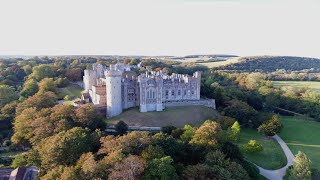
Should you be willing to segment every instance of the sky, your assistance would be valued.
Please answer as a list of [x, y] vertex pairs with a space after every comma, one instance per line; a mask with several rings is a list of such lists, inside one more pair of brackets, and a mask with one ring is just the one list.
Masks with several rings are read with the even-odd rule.
[[320, 0], [53, 0], [6, 0], [0, 2], [0, 55], [172, 55], [179, 56], [195, 54], [230, 54], [243, 56], [256, 55], [282, 55], [316, 57], [320, 58]]

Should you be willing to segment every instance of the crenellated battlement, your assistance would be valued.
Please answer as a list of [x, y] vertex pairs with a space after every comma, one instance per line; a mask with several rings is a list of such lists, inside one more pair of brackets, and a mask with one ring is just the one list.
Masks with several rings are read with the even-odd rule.
[[[186, 105], [204, 105], [209, 106], [204, 102], [200, 101], [201, 72], [197, 71], [193, 75], [172, 73], [171, 75], [163, 71], [147, 71], [137, 76], [135, 72], [131, 71], [132, 66], [123, 63], [111, 64], [109, 68], [95, 63], [92, 70], [84, 70], [84, 81], [86, 90], [88, 90], [91, 97], [96, 102], [106, 102], [107, 117], [112, 117], [120, 114], [123, 110], [131, 107], [140, 106], [140, 112], [157, 111], [162, 111], [167, 106], [178, 106], [181, 104], [187, 104], [182, 102], [191, 102]], [[100, 87], [105, 87], [106, 96], [100, 93], [104, 91]], [[214, 107], [214, 101], [211, 101], [210, 107]], [[106, 101], [102, 101], [101, 98], [106, 98]]]

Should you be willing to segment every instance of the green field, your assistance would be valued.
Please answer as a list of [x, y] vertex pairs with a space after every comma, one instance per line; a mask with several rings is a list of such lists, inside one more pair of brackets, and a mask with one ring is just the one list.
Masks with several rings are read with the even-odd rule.
[[305, 87], [306, 88], [310, 88], [310, 89], [320, 93], [320, 82], [308, 81], [273, 81], [273, 86], [276, 87], [286, 87], [301, 88]]
[[285, 155], [280, 146], [277, 142], [271, 139], [268, 139], [264, 136], [260, 134], [255, 130], [251, 129], [242, 129], [241, 131], [241, 135], [240, 140], [238, 143], [241, 149], [242, 149], [241, 146], [245, 144], [250, 140], [257, 140], [263, 147], [264, 148], [262, 152], [257, 153], [253, 154], [247, 153], [242, 150], [241, 150], [244, 154], [245, 158], [259, 166], [264, 168], [267, 169], [273, 170], [278, 169], [286, 165], [287, 164], [287, 160]]
[[297, 117], [282, 117], [282, 121], [284, 125], [284, 127], [280, 134], [279, 134], [281, 138], [285, 141], [293, 153], [293, 154], [297, 154], [298, 151], [301, 151], [307, 154], [307, 155], [312, 162], [312, 167], [315, 168], [320, 169], [320, 123], [318, 122], [305, 120]]
[[206, 67], [211, 68], [223, 66], [232, 64], [240, 62], [238, 57], [234, 58], [226, 59], [225, 61], [221, 61], [211, 62], [210, 60], [211, 58], [206, 57], [202, 57], [200, 58], [190, 58], [172, 59], [160, 59], [163, 61], [173, 61], [183, 63], [194, 63], [195, 65], [208, 66]]
[[163, 111], [159, 112], [151, 112], [141, 113], [138, 108], [133, 108], [125, 111], [121, 114], [113, 118], [107, 120], [107, 124], [115, 124], [121, 120], [125, 122], [129, 125], [144, 126], [161, 127], [171, 125], [178, 127], [182, 127], [186, 124], [190, 124], [195, 126], [199, 126], [206, 120], [213, 117], [220, 117], [219, 113], [214, 109], [203, 106], [190, 106], [188, 107], [173, 107], [167, 108]]
[[77, 98], [81, 96], [81, 93], [83, 90], [81, 87], [75, 84], [70, 84], [70, 85], [64, 88], [59, 88], [59, 92], [61, 93], [65, 96], [66, 95], [73, 96]]

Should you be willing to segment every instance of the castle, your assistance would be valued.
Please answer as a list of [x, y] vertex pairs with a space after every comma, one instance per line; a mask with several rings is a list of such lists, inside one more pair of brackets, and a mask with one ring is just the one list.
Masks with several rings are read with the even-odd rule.
[[124, 109], [139, 106], [140, 112], [157, 111], [163, 111], [165, 107], [174, 106], [183, 106], [202, 105], [215, 108], [215, 104], [214, 100], [200, 100], [201, 72], [195, 72], [192, 76], [183, 74], [175, 74], [169, 75], [165, 72], [159, 71], [147, 71], [139, 75], [138, 75], [132, 70], [140, 68], [140, 65], [134, 66], [121, 63], [117, 63], [112, 65], [108, 68], [100, 64], [93, 64], [92, 70], [85, 69], [83, 79], [85, 92], [82, 95], [82, 102], [95, 104], [99, 108], [105, 108], [107, 117], [113, 117], [121, 114]]

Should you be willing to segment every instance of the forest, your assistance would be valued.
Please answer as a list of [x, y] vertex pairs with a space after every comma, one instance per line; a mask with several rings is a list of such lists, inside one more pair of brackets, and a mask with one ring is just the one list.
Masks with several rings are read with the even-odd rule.
[[[258, 179], [258, 169], [253, 164], [246, 160], [236, 144], [241, 128], [259, 129], [261, 133], [271, 136], [280, 131], [282, 126], [279, 118], [273, 114], [292, 115], [282, 109], [296, 112], [320, 122], [320, 95], [304, 88], [296, 90], [285, 90], [273, 87], [272, 83], [264, 73], [244, 73], [219, 71], [200, 66], [179, 66], [173, 63], [166, 63], [148, 59], [107, 59], [91, 57], [74, 58], [66, 57], [34, 57], [30, 59], [6, 59], [0, 60], [0, 106], [1, 110], [0, 119], [0, 153], [17, 152], [24, 152], [13, 158], [0, 158], [0, 164], [6, 167], [10, 166], [15, 167], [35, 165], [40, 169], [39, 179], [209, 179]], [[204, 98], [215, 98], [221, 117], [208, 119], [200, 126], [185, 125], [182, 129], [171, 126], [163, 127], [161, 132], [127, 132], [125, 123], [121, 122], [117, 125], [115, 134], [109, 134], [104, 131], [107, 124], [92, 105], [88, 104], [78, 108], [67, 104], [58, 104], [57, 100], [65, 98], [58, 90], [82, 79], [83, 71], [93, 63], [101, 63], [107, 65], [117, 62], [123, 62], [131, 64], [136, 64], [140, 62], [148, 69], [191, 74], [196, 71], [203, 71], [201, 94]], [[260, 146], [253, 141], [246, 147], [249, 152], [259, 151]]]
[[221, 70], [231, 71], [244, 72], [272, 72], [276, 71], [280, 69], [283, 69], [287, 71], [302, 71], [307, 70], [310, 72], [315, 73], [319, 73], [320, 71], [320, 59], [312, 58], [301, 57], [279, 56], [254, 56], [250, 57], [241, 57], [237, 63], [232, 64], [216, 68], [214, 69]]

